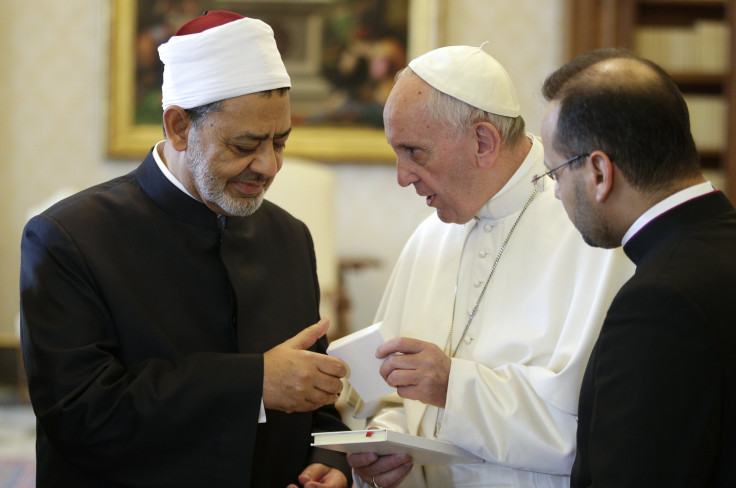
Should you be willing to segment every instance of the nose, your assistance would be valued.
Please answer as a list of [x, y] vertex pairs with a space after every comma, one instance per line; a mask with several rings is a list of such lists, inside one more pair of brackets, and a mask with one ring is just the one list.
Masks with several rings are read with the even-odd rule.
[[281, 153], [274, 149], [274, 147], [270, 144], [261, 144], [264, 146], [263, 150], [258, 152], [251, 164], [249, 169], [268, 178], [273, 178], [281, 168], [283, 163]]
[[408, 169], [406, 164], [399, 159], [397, 159], [397, 178], [398, 184], [402, 187], [406, 187], [420, 180], [412, 171]]

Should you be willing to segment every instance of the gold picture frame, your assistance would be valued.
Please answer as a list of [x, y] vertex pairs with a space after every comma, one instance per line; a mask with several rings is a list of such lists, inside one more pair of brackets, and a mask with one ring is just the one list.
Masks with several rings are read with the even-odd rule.
[[[138, 0], [112, 0], [110, 43], [110, 77], [108, 153], [110, 158], [141, 159], [155, 143], [163, 138], [162, 125], [152, 123], [136, 123], [135, 106], [137, 13]], [[289, 139], [285, 155], [327, 162], [393, 163], [396, 156], [386, 141], [383, 129], [360, 126], [335, 124], [327, 126], [297, 124]], [[407, 44], [406, 53], [408, 59], [437, 46], [439, 34], [436, 26], [441, 14], [441, 0], [408, 0]], [[303, 9], [306, 2], [291, 1], [290, 6]], [[226, 5], [226, 0], [212, 0]], [[230, 4], [243, 0], [229, 0]]]

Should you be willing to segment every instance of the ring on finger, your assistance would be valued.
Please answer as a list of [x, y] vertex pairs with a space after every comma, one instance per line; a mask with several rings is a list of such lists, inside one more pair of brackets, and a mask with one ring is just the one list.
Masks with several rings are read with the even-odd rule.
[[374, 488], [383, 488], [377, 484], [375, 480], [375, 477], [372, 477], [372, 484]]

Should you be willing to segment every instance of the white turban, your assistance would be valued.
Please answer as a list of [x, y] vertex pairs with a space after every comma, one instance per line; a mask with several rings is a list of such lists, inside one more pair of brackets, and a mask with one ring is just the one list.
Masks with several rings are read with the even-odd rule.
[[[260, 20], [242, 17], [198, 32], [174, 36], [166, 43], [159, 46], [158, 51], [164, 66], [162, 93], [162, 105], [164, 110], [173, 104], [187, 109], [242, 95], [291, 86], [290, 79], [277, 48], [271, 27]], [[195, 23], [205, 15], [187, 24]]]
[[519, 117], [520, 110], [515, 87], [502, 65], [483, 49], [487, 42], [480, 47], [462, 46], [452, 46], [439, 48], [416, 58], [409, 63], [411, 70], [434, 88], [457, 99], [490, 113], [510, 117]]

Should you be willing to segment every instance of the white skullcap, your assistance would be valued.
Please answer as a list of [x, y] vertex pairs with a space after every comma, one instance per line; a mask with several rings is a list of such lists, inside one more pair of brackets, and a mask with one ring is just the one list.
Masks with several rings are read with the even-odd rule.
[[439, 48], [416, 58], [409, 63], [411, 70], [434, 88], [457, 99], [490, 113], [510, 117], [519, 117], [520, 110], [515, 87], [504, 67], [483, 49], [487, 41], [479, 47], [463, 46], [452, 46]]
[[277, 48], [271, 27], [262, 21], [223, 11], [213, 11], [195, 19], [184, 26], [166, 43], [159, 46], [158, 51], [164, 66], [162, 93], [162, 105], [164, 110], [173, 104], [187, 109], [226, 99], [267, 90], [291, 87], [290, 79]]

